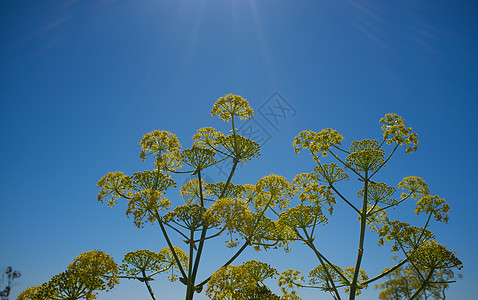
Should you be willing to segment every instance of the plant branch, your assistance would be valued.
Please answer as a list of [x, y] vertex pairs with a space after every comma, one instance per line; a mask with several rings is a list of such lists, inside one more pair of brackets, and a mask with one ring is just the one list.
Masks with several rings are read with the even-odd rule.
[[395, 147], [385, 161], [371, 174], [373, 175], [370, 175], [369, 179], [373, 177], [388, 161], [392, 156], [398, 147], [400, 145], [397, 143]]
[[156, 299], [154, 295], [153, 291], [149, 283], [149, 280], [147, 276], [146, 275], [144, 270], [142, 270], [142, 274], [144, 278], [144, 282], [147, 287], [148, 290], [153, 300], [157, 300]]
[[351, 207], [359, 214], [361, 214], [361, 212], [350, 202], [332, 185], [330, 183], [330, 186], [338, 196], [342, 199]]
[[375, 277], [364, 282], [363, 285], [366, 285], [387, 275], [394, 271], [398, 268], [402, 266], [404, 264], [410, 259], [407, 258], [402, 261], [388, 270], [376, 276]]
[[363, 248], [365, 236], [366, 226], [367, 211], [368, 197], [368, 184], [369, 180], [368, 176], [368, 172], [366, 169], [365, 171], [364, 188], [363, 205], [361, 213], [361, 220], [359, 245], [358, 250], [356, 263], [352, 283], [350, 287], [350, 294], [349, 299], [351, 300], [355, 299], [355, 294], [356, 292], [359, 273], [364, 250]]
[[418, 297], [424, 289], [425, 289], [429, 282], [432, 276], [435, 269], [432, 268], [425, 279], [422, 283], [420, 287], [412, 296], [409, 300], [412, 300]]
[[158, 211], [156, 210], [155, 212], [155, 216], [157, 220], [163, 234], [175, 260], [182, 275], [185, 279], [187, 278], [186, 274], [177, 255], [175, 250], [164, 227], [163, 223]]

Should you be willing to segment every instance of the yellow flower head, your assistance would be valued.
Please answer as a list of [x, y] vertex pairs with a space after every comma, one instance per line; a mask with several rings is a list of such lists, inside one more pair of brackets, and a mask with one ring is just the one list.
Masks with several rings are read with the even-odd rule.
[[213, 106], [211, 113], [212, 116], [218, 116], [222, 120], [227, 122], [234, 117], [232, 116], [238, 116], [241, 120], [245, 119], [249, 119], [253, 117], [253, 109], [249, 105], [248, 101], [240, 96], [231, 94], [219, 98]]
[[380, 119], [379, 123], [383, 124], [382, 130], [384, 130], [383, 137], [387, 144], [397, 143], [399, 145], [403, 145], [406, 149], [406, 153], [410, 153], [417, 150], [418, 142], [418, 135], [414, 132], [412, 132], [412, 127], [406, 127], [405, 122], [403, 118], [396, 114], [390, 113], [392, 114], [387, 114], [382, 118]]
[[224, 138], [224, 137], [223, 133], [211, 127], [206, 127], [198, 130], [197, 129], [197, 133], [193, 136], [194, 143], [193, 146], [209, 149], [216, 151], [216, 149], [219, 143], [220, 139]]
[[[284, 177], [273, 174], [263, 177], [256, 183], [256, 192], [264, 196], [263, 201], [270, 202], [269, 206], [273, 207], [277, 204], [281, 210], [285, 208], [290, 204], [290, 200], [293, 196], [293, 190], [292, 186]], [[267, 203], [256, 203], [255, 206], [257, 207], [261, 207]]]
[[153, 155], [155, 158], [155, 166], [161, 169], [165, 167], [171, 170], [181, 167], [181, 164], [179, 160], [179, 156], [181, 148], [181, 145], [177, 137], [173, 134], [167, 131], [156, 130], [146, 134], [141, 140], [139, 145], [142, 150], [141, 151], [140, 157], [144, 162], [146, 156]]
[[279, 300], [279, 297], [271, 292], [266, 286], [262, 285], [263, 281], [268, 278], [274, 278], [278, 273], [275, 269], [264, 263], [253, 260], [245, 263], [239, 266], [231, 265], [221, 268], [212, 275], [207, 287], [206, 294], [212, 299], [218, 299], [236, 300], [259, 299]]
[[119, 281], [117, 276], [118, 272], [118, 267], [111, 256], [101, 251], [94, 250], [96, 251], [88, 251], [81, 254], [68, 266], [68, 270], [80, 278], [87, 280], [96, 279], [98, 284], [94, 289], [101, 290], [105, 290], [112, 289]]
[[461, 270], [462, 266], [462, 262], [454, 255], [454, 253], [448, 250], [444, 246], [440, 244], [435, 241], [431, 240], [426, 242], [422, 245], [416, 250], [411, 253], [411, 259], [420, 265], [428, 269], [452, 268], [456, 267]]
[[323, 156], [327, 156], [328, 152], [332, 146], [336, 146], [340, 144], [343, 139], [343, 137], [335, 130], [328, 128], [320, 131], [316, 133], [312, 131], [303, 131], [299, 133], [299, 135], [294, 138], [293, 145], [295, 148], [295, 153], [298, 153], [301, 149], [309, 148], [310, 151], [314, 156], [319, 154], [319, 153]]

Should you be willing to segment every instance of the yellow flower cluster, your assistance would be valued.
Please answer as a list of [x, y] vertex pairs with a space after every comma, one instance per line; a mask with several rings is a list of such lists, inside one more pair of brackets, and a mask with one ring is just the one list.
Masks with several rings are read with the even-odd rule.
[[413, 250], [418, 248], [422, 243], [430, 240], [435, 238], [434, 234], [425, 228], [413, 226], [405, 222], [401, 222], [397, 220], [391, 221], [386, 220], [381, 228], [377, 231], [380, 237], [379, 244], [380, 246], [389, 241], [394, 241], [394, 246], [392, 246], [392, 251], [397, 252], [401, 246], [404, 250]]
[[384, 131], [383, 136], [384, 140], [386, 140], [387, 144], [397, 143], [399, 145], [403, 145], [406, 149], [406, 153], [410, 153], [416, 150], [419, 142], [417, 133], [413, 132], [411, 127], [406, 127], [405, 122], [403, 118], [396, 114], [391, 113], [386, 115], [380, 119], [379, 123], [383, 124], [381, 129]]
[[[386, 210], [375, 204], [372, 205], [367, 205], [367, 211], [366, 224], [371, 230], [372, 231], [376, 232], [380, 230], [384, 224], [388, 221], [388, 215]], [[358, 220], [360, 223], [361, 219], [361, 215], [358, 216]], [[360, 209], [360, 212], [362, 212], [362, 209]]]
[[[251, 211], [249, 204], [242, 197], [236, 198], [229, 197], [218, 199], [215, 203], [211, 205], [205, 214], [204, 217], [208, 224], [220, 230], [225, 229], [231, 235], [231, 239], [226, 244], [230, 247], [236, 246], [237, 242], [232, 238], [232, 234], [237, 233], [254, 246], [255, 250], [259, 251], [262, 246], [265, 249], [270, 248], [270, 241], [275, 241], [279, 240], [279, 242], [273, 242], [274, 246], [286, 246], [290, 240], [296, 235], [291, 228], [284, 225], [277, 221], [273, 221], [263, 214], [267, 210], [267, 206], [263, 205], [255, 212]], [[253, 200], [254, 205], [258, 205], [257, 203], [261, 197], [255, 196]]]
[[192, 137], [195, 142], [193, 146], [197, 146], [203, 148], [209, 149], [215, 151], [220, 142], [224, 136], [225, 135], [221, 132], [211, 127], [206, 127], [198, 130], [196, 134]]
[[[286, 228], [286, 226], [282, 226], [278, 221], [274, 221], [260, 213], [251, 213], [245, 217], [244, 227], [241, 230], [243, 237], [248, 238], [256, 251], [260, 251], [262, 249], [266, 250], [273, 246], [275, 248], [285, 246], [284, 251], [289, 252], [288, 244], [291, 238], [296, 236], [291, 228]], [[272, 241], [278, 241], [276, 242], [270, 242]]]
[[[309, 272], [309, 283], [315, 285], [322, 284], [321, 286], [324, 291], [329, 291], [333, 288], [330, 284], [329, 276], [326, 274], [328, 273], [334, 282], [339, 282], [343, 280], [340, 274], [343, 274], [343, 270], [339, 266], [335, 265], [331, 266], [327, 264], [325, 268], [321, 265], [319, 265]], [[345, 285], [349, 282], [344, 282]]]
[[329, 163], [331, 164], [320, 164], [314, 168], [314, 176], [317, 180], [328, 184], [331, 185], [335, 183], [343, 180], [347, 180], [349, 178], [348, 174], [344, 173], [343, 170], [334, 163]]
[[[161, 249], [159, 253], [161, 255], [164, 257], [165, 262], [166, 262], [174, 267], [170, 269], [170, 274], [167, 278], [172, 282], [176, 281], [179, 277], [174, 273], [175, 269], [179, 269], [178, 265], [174, 257], [173, 253], [169, 247], [164, 247], [166, 248]], [[189, 258], [187, 254], [181, 248], [174, 246], [173, 245], [174, 252], [180, 263], [183, 269], [187, 271], [188, 269], [188, 262]]]
[[142, 273], [160, 271], [161, 272], [169, 267], [165, 264], [165, 260], [164, 256], [156, 252], [149, 250], [137, 250], [135, 251], [129, 252], [125, 255], [123, 259], [123, 264], [120, 268], [123, 274], [134, 276], [141, 275], [142, 277]]
[[246, 162], [251, 158], [260, 156], [260, 145], [256, 142], [236, 133], [230, 134], [226, 136], [221, 132], [211, 127], [200, 128], [197, 133], [193, 137], [194, 142], [195, 140], [194, 146], [211, 150], [215, 152], [219, 150], [219, 146], [223, 147], [223, 152], [238, 160], [239, 161]]
[[152, 225], [156, 219], [155, 212], [170, 208], [171, 204], [170, 200], [165, 197], [164, 196], [162, 191], [146, 189], [137, 192], [129, 199], [128, 204], [128, 208], [126, 211], [127, 216], [133, 215], [134, 219], [133, 221], [135, 225], [139, 228], [143, 227], [144, 222], [149, 221]]
[[202, 170], [216, 163], [214, 157], [215, 153], [213, 150], [197, 147], [199, 146], [194, 146], [190, 149], [183, 150], [180, 156], [181, 161], [193, 167], [195, 172]]
[[111, 256], [101, 251], [94, 250], [96, 251], [88, 251], [83, 253], [76, 257], [72, 263], [68, 267], [69, 270], [74, 270], [79, 273], [82, 277], [86, 278], [90, 278], [97, 277], [103, 279], [103, 289], [112, 289], [115, 285], [119, 283], [118, 279], [116, 275], [118, 272], [118, 267]]
[[166, 223], [170, 222], [179, 223], [183, 223], [185, 227], [192, 230], [195, 230], [200, 227], [207, 224], [204, 219], [204, 214], [206, 209], [200, 205], [196, 204], [187, 204], [176, 207], [173, 211], [167, 213], [163, 218]]
[[155, 157], [155, 163], [157, 168], [166, 168], [170, 170], [174, 170], [182, 166], [179, 161], [179, 154], [181, 149], [181, 145], [177, 137], [173, 134], [167, 131], [156, 130], [146, 134], [141, 140], [139, 145], [141, 149], [140, 158], [144, 161], [147, 156], [152, 155]]
[[215, 183], [210, 183], [206, 185], [205, 186], [205, 190], [208, 194], [213, 195], [219, 199], [220, 198], [235, 198], [239, 197], [242, 193], [244, 189], [241, 185], [235, 185], [230, 182], [227, 185], [223, 182], [219, 182]]
[[380, 150], [378, 141], [365, 139], [366, 140], [352, 142], [350, 149], [350, 155], [346, 159], [347, 163], [357, 171], [366, 171], [375, 170], [379, 168], [384, 161], [384, 152], [381, 148]]
[[108, 206], [111, 207], [115, 206], [117, 204], [117, 200], [121, 198], [125, 198], [131, 196], [132, 191], [133, 187], [132, 179], [121, 172], [117, 171], [108, 173], [101, 178], [97, 183], [97, 187], [101, 189], [98, 195], [98, 201], [103, 202], [106, 197]]
[[41, 300], [40, 295], [42, 292], [42, 287], [40, 286], [33, 286], [28, 288], [18, 295], [17, 300]]
[[[332, 284], [331, 286], [330, 277], [335, 284], [336, 285], [345, 286], [345, 292], [347, 293], [351, 292], [349, 286], [350, 286], [354, 276], [355, 267], [349, 267], [342, 270], [339, 266], [335, 265], [326, 265], [325, 269], [321, 264], [309, 272], [309, 283], [314, 286], [320, 285], [320, 288], [324, 291], [330, 292], [334, 290]], [[357, 287], [355, 294], [358, 295], [361, 293], [361, 289], [366, 288], [367, 285], [361, 283], [368, 280], [368, 276], [366, 274], [364, 270], [360, 269], [358, 278]]]
[[328, 152], [333, 145], [339, 145], [344, 138], [337, 131], [329, 128], [320, 131], [316, 133], [312, 131], [303, 131], [299, 133], [299, 135], [294, 138], [293, 145], [295, 148], [295, 153], [301, 152], [300, 150], [308, 148], [314, 156], [320, 153], [323, 156], [327, 156]]
[[319, 205], [326, 205], [329, 212], [331, 215], [333, 210], [333, 206], [336, 202], [336, 201], [330, 186], [328, 185], [321, 185], [317, 180], [315, 174], [304, 173], [296, 175], [292, 182], [294, 186], [294, 192], [299, 194], [299, 200], [303, 203], [307, 201]]
[[448, 213], [451, 207], [446, 203], [446, 201], [438, 196], [426, 195], [419, 199], [416, 205], [415, 213], [418, 214], [422, 212], [428, 213], [432, 213], [432, 214], [436, 221], [447, 223], [449, 219]]
[[168, 188], [176, 186], [176, 182], [168, 175], [166, 175], [156, 168], [154, 171], [147, 171], [137, 172], [133, 174], [132, 178], [134, 186], [134, 190], [148, 189], [160, 191], [162, 192], [167, 190]]
[[211, 277], [205, 294], [214, 300], [221, 300], [225, 299], [232, 300], [239, 300], [258, 299], [277, 300], [281, 299], [276, 295], [272, 294], [270, 290], [265, 286], [263, 285], [263, 281], [269, 278], [273, 278], [277, 275], [277, 271], [275, 269], [264, 263], [253, 260], [245, 263], [239, 266], [230, 265], [226, 267], [223, 267], [214, 273]]
[[252, 287], [256, 284], [253, 278], [248, 273], [247, 269], [237, 266], [231, 265], [226, 267], [222, 267], [212, 275], [205, 293], [210, 299], [217, 300], [231, 300], [242, 299], [246, 300], [246, 298], [242, 298], [243, 293], [250, 287]]
[[442, 245], [433, 240], [431, 241], [427, 241], [416, 250], [411, 253], [411, 259], [423, 267], [434, 270], [444, 268], [449, 268], [456, 267], [461, 270], [462, 263], [452, 252], [448, 250]]
[[231, 134], [226, 136], [220, 137], [218, 139], [220, 144], [224, 149], [226, 153], [228, 153], [237, 160], [244, 163], [248, 161], [253, 157], [258, 157], [260, 154], [260, 146], [258, 143], [251, 140], [238, 134]]
[[410, 198], [418, 199], [426, 195], [429, 195], [430, 191], [429, 191], [427, 183], [422, 178], [414, 176], [408, 176], [410, 177], [405, 177], [398, 185], [398, 187], [406, 191], [408, 191], [408, 193], [402, 193], [401, 198], [403, 199], [407, 197], [412, 197]]
[[[394, 205], [397, 203], [397, 199], [391, 198], [395, 192], [397, 190], [393, 187], [388, 186], [384, 183], [370, 182], [368, 186], [368, 202], [373, 204], [380, 203], [388, 205]], [[364, 194], [364, 189], [362, 189], [357, 193], [358, 197], [363, 198]]]
[[44, 283], [40, 286], [31, 287], [21, 293], [17, 299], [22, 300], [68, 299], [87, 299], [89, 300], [96, 299], [97, 291], [112, 289], [118, 282], [118, 267], [112, 258], [106, 253], [99, 251], [88, 251], [81, 254], [68, 266], [67, 270], [52, 277], [49, 281]]
[[278, 284], [284, 294], [282, 298], [288, 300], [301, 300], [301, 298], [297, 296], [297, 292], [295, 289], [296, 287], [300, 288], [304, 284], [302, 284], [305, 280], [300, 271], [291, 269], [289, 269], [282, 272], [278, 280]]
[[256, 200], [258, 195], [256, 188], [256, 186], [252, 184], [244, 184], [243, 186], [242, 184], [242, 189], [241, 193], [236, 196], [238, 197], [246, 202], [246, 203], [251, 204], [255, 203]]
[[253, 109], [249, 105], [248, 101], [240, 96], [231, 94], [221, 97], [220, 97], [213, 106], [211, 113], [212, 116], [218, 116], [222, 121], [229, 122], [235, 115], [241, 119], [249, 119], [253, 117]]
[[226, 228], [229, 232], [236, 232], [242, 227], [245, 220], [245, 216], [250, 213], [250, 209], [248, 205], [242, 200], [229, 197], [227, 198], [218, 199], [215, 203], [210, 206], [205, 215], [207, 222], [212, 225], [218, 227], [222, 227]]
[[[123, 262], [124, 264], [120, 267], [122, 273], [128, 276], [148, 276], [147, 273], [151, 272], [150, 276], [166, 272], [170, 272], [169, 280], [173, 281], [175, 280], [174, 269], [178, 267], [169, 247], [163, 249], [159, 252], [155, 252], [148, 250], [137, 250], [132, 252], [128, 252], [124, 257]], [[180, 248], [174, 247], [175, 252], [181, 263], [185, 268], [187, 270], [188, 255]]]
[[169, 200], [164, 197], [164, 192], [170, 187], [175, 186], [175, 180], [157, 170], [151, 171], [136, 172], [133, 176], [127, 176], [120, 172], [112, 172], [107, 174], [100, 179], [97, 185], [101, 189], [98, 195], [98, 199], [101, 203], [106, 199], [109, 207], [116, 206], [118, 198], [123, 198], [128, 200], [128, 208], [126, 212], [128, 216], [133, 214], [134, 218], [134, 222], [137, 227], [142, 227], [145, 218], [153, 224], [155, 217], [154, 212], [157, 210], [167, 209], [171, 204]]
[[262, 205], [267, 205], [267, 203], [271, 207], [278, 205], [280, 209], [284, 209], [290, 204], [290, 199], [294, 196], [292, 186], [284, 177], [277, 175], [272, 174], [261, 178], [256, 184], [256, 191], [261, 197], [258, 198], [268, 202], [254, 206], [258, 207], [262, 207]]
[[283, 212], [279, 216], [279, 222], [283, 224], [292, 228], [299, 228], [304, 229], [308, 227], [314, 226], [317, 224], [323, 224], [327, 223], [327, 218], [323, 214], [319, 206], [316, 205], [312, 206], [300, 204], [300, 205], [290, 208]]
[[[183, 185], [180, 190], [180, 196], [186, 199], [186, 204], [199, 204], [200, 202], [200, 196], [201, 196], [199, 184], [199, 180], [196, 178], [194, 178]], [[202, 196], [206, 198], [210, 195], [209, 190], [203, 188], [202, 193], [204, 195]], [[206, 184], [205, 180], [201, 180], [201, 183], [204, 188]]]

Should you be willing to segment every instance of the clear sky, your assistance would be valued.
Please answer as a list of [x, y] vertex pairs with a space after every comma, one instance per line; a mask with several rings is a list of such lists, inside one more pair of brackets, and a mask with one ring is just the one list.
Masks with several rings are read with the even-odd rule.
[[[446, 199], [452, 207], [449, 225], [432, 225], [438, 241], [457, 251], [464, 264], [463, 279], [448, 291], [449, 299], [475, 299], [478, 263], [476, 258], [477, 236], [476, 154], [478, 99], [478, 5], [475, 1], [358, 0], [354, 1], [290, 0], [41, 0], [1, 0], [0, 5], [0, 148], [1, 170], [0, 268], [10, 265], [24, 274], [13, 287], [12, 300], [28, 286], [40, 284], [61, 271], [81, 252], [98, 249], [111, 254], [119, 262], [126, 252], [138, 249], [158, 250], [166, 246], [158, 228], [149, 226], [139, 231], [126, 216], [124, 204], [112, 209], [97, 201], [96, 181], [107, 172], [119, 170], [129, 173], [151, 168], [150, 164], [140, 162], [138, 142], [145, 133], [157, 129], [175, 132], [185, 147], [191, 144], [191, 137], [198, 128], [212, 126], [227, 132], [230, 128], [208, 114], [217, 98], [232, 92], [248, 99], [256, 114], [254, 127], [262, 133], [262, 156], [243, 166], [234, 181], [255, 183], [260, 177], [274, 173], [291, 180], [296, 173], [312, 171], [313, 161], [306, 154], [294, 155], [292, 138], [303, 130], [337, 129], [345, 138], [345, 144], [358, 139], [382, 137], [378, 121], [385, 113], [397, 112], [418, 132], [420, 139], [419, 151], [411, 155], [399, 154], [384, 171], [388, 184], [395, 185], [405, 176], [416, 175], [426, 179], [432, 192]], [[329, 257], [344, 267], [354, 264], [357, 241], [355, 216], [339, 205], [328, 226], [323, 229], [318, 244]], [[317, 264], [309, 251], [298, 244], [288, 256], [277, 250], [258, 255], [250, 248], [239, 260], [261, 259], [283, 270], [291, 266], [306, 273]], [[147, 299], [146, 289], [138, 282], [123, 282], [111, 293], [100, 293], [99, 299]], [[378, 266], [389, 261], [388, 248], [375, 249], [376, 237], [368, 233], [370, 249], [365, 251], [364, 266], [372, 275], [380, 271]], [[211, 270], [223, 263], [228, 252], [221, 242], [205, 250], [204, 270]], [[159, 299], [182, 299], [182, 284], [169, 284], [163, 279], [153, 283]], [[211, 180], [225, 180], [217, 167], [207, 173]], [[304, 299], [329, 299], [326, 295], [303, 292]], [[268, 114], [272, 108], [278, 115], [277, 102], [288, 109], [275, 118]], [[375, 299], [376, 291], [372, 286], [363, 298]], [[409, 212], [410, 221], [420, 225], [423, 221]], [[196, 299], [206, 299], [203, 293]]]

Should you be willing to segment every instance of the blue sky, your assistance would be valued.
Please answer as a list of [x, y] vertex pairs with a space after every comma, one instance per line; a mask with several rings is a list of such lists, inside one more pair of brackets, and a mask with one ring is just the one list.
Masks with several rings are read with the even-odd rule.
[[[432, 225], [439, 241], [456, 250], [464, 264], [463, 279], [448, 291], [450, 299], [473, 299], [478, 264], [475, 256], [478, 200], [475, 192], [477, 159], [473, 152], [477, 145], [478, 81], [478, 5], [472, 1], [384, 1], [186, 0], [164, 1], [101, 0], [0, 1], [0, 99], [2, 216], [0, 223], [1, 237], [0, 268], [10, 265], [24, 273], [13, 288], [12, 299], [28, 286], [40, 284], [61, 271], [81, 252], [97, 249], [107, 251], [119, 261], [126, 252], [138, 249], [160, 250], [165, 244], [158, 229], [150, 226], [138, 231], [124, 213], [124, 205], [111, 209], [97, 202], [96, 181], [107, 172], [119, 170], [129, 173], [150, 168], [150, 164], [140, 162], [138, 142], [145, 133], [157, 129], [174, 132], [186, 148], [198, 128], [212, 126], [227, 132], [230, 128], [208, 114], [216, 98], [232, 92], [249, 100], [256, 113], [255, 125], [268, 140], [263, 144], [261, 157], [243, 166], [235, 178], [238, 183], [255, 183], [260, 177], [273, 173], [292, 179], [296, 173], [312, 171], [313, 163], [305, 154], [295, 155], [291, 144], [295, 135], [303, 130], [337, 129], [345, 138], [344, 144], [363, 138], [380, 138], [379, 118], [386, 113], [397, 112], [418, 132], [420, 139], [419, 151], [411, 155], [398, 154], [384, 172], [384, 180], [394, 185], [404, 176], [417, 175], [426, 179], [432, 192], [446, 199], [452, 207], [449, 225]], [[344, 267], [355, 262], [356, 232], [348, 225], [356, 224], [345, 206], [339, 206], [329, 225], [324, 228], [319, 246]], [[250, 249], [240, 260], [258, 258], [273, 264], [280, 270], [291, 267], [307, 272], [316, 265], [311, 253], [299, 245], [287, 256], [280, 249], [257, 255]], [[99, 299], [147, 299], [146, 289], [137, 282], [124, 282], [114, 291], [100, 294]], [[371, 275], [381, 270], [377, 267], [390, 259], [387, 249], [375, 249], [376, 238], [369, 233], [371, 251], [365, 253], [364, 265]], [[182, 286], [159, 280], [155, 283], [159, 299], [183, 298]], [[203, 270], [213, 270], [227, 254], [221, 242], [208, 249]], [[275, 100], [289, 109], [277, 120], [266, 114]], [[217, 168], [206, 174], [213, 180], [224, 180]], [[313, 293], [303, 292], [304, 299], [329, 299], [324, 295], [313, 298]], [[370, 288], [365, 297], [375, 299], [375, 290]], [[420, 223], [409, 210], [410, 222]]]

